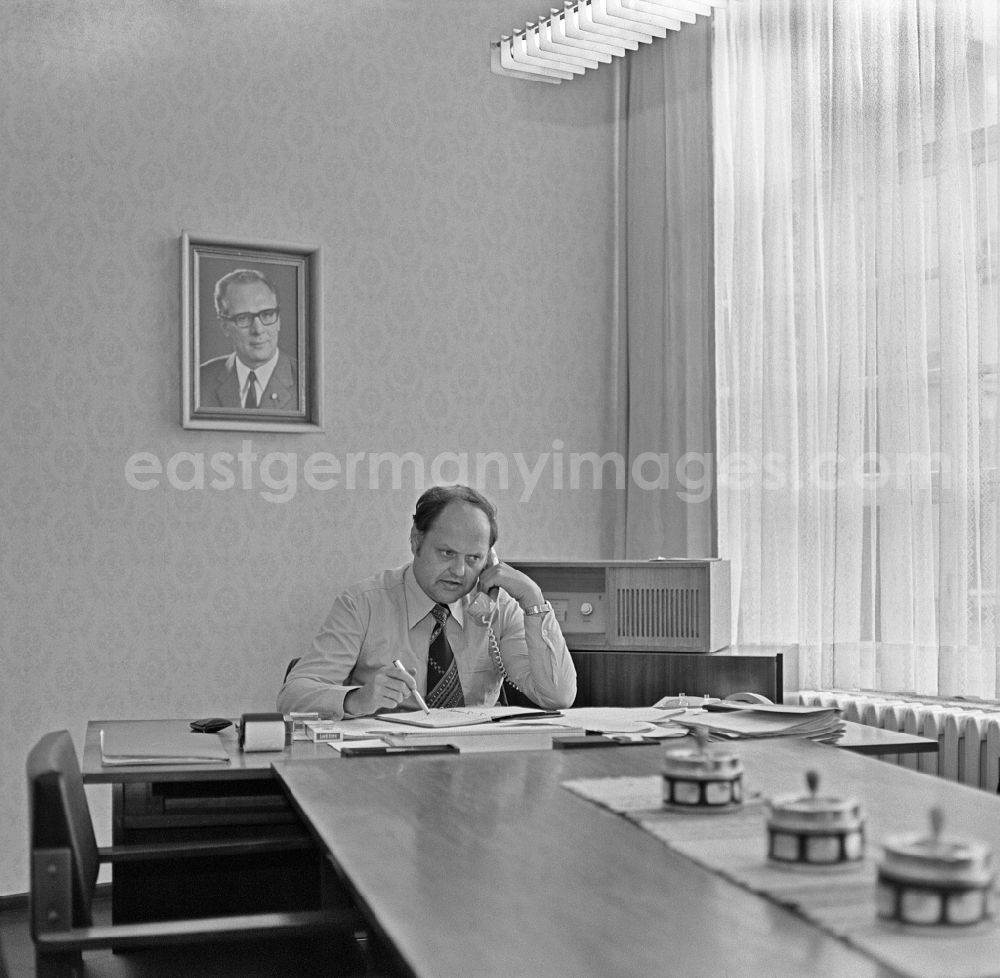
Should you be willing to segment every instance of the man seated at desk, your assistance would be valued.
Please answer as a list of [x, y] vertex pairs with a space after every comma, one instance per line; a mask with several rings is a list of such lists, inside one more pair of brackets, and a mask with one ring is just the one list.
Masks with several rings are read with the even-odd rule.
[[410, 535], [412, 562], [400, 568], [386, 570], [348, 588], [336, 600], [311, 648], [293, 667], [277, 697], [277, 709], [283, 713], [313, 711], [336, 718], [368, 715], [400, 707], [418, 709], [414, 689], [424, 694], [428, 707], [495, 705], [505, 676], [539, 706], [549, 709], [568, 708], [576, 697], [576, 672], [558, 622], [538, 586], [528, 576], [498, 560], [493, 550], [498, 534], [495, 506], [473, 488], [458, 485], [432, 487], [418, 499]]

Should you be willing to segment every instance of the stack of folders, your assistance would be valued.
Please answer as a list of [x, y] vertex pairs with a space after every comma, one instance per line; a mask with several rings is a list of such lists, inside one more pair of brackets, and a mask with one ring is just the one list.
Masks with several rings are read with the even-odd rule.
[[708, 733], [710, 739], [720, 740], [777, 737], [803, 737], [823, 743], [835, 743], [841, 738], [845, 728], [838, 708], [790, 705], [719, 703], [710, 705], [707, 709], [673, 718], [673, 722], [694, 730], [702, 729]]

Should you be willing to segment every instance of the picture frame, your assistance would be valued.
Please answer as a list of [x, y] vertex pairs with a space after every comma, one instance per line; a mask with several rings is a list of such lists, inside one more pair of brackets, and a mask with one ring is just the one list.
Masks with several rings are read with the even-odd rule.
[[191, 429], [315, 432], [323, 430], [322, 290], [321, 285], [322, 248], [318, 245], [268, 241], [250, 241], [184, 230], [181, 236], [182, 377], [182, 426]]

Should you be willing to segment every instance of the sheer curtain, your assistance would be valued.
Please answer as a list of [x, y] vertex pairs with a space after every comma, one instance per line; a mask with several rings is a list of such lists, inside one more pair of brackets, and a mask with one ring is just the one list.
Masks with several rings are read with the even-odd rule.
[[997, 697], [1000, 505], [997, 405], [1000, 355], [997, 328], [998, 173], [997, 0], [740, 0], [715, 13], [713, 45], [717, 415], [720, 554], [733, 562], [736, 644], [785, 650], [787, 679], [803, 688], [844, 687]]

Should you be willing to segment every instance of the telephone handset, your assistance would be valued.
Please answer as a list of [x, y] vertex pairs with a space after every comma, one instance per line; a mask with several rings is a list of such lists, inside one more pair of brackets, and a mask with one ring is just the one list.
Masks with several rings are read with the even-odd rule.
[[[499, 591], [499, 587], [492, 587], [488, 591], [478, 590], [468, 607], [467, 612], [478, 622], [483, 625], [488, 625], [492, 619], [496, 606], [496, 601]], [[500, 562], [495, 549], [491, 548], [487, 557], [486, 568], [494, 566]]]
[[[493, 619], [496, 611], [499, 586], [494, 586], [483, 592], [477, 580], [477, 591], [473, 600], [468, 606], [467, 612], [474, 621], [487, 628], [489, 649], [491, 657], [501, 678], [501, 692], [503, 680], [507, 682], [516, 690], [521, 691], [519, 687], [509, 676], [501, 656], [498, 642], [492, 626]], [[494, 566], [500, 562], [495, 550], [491, 546], [484, 569]], [[506, 704], [506, 693], [502, 695]]]

